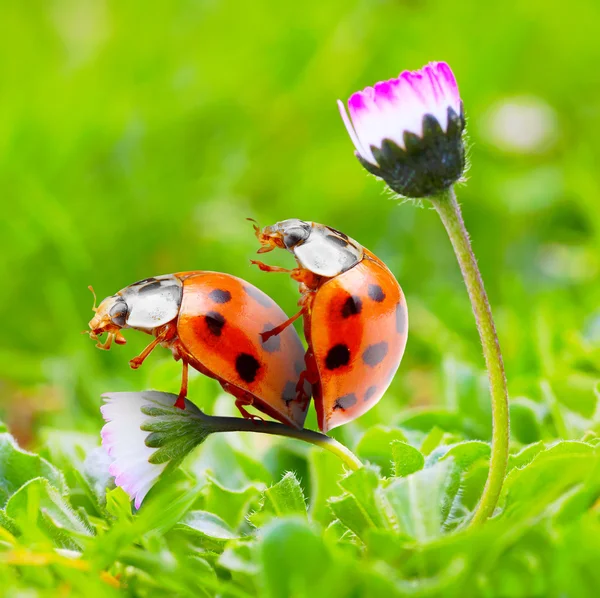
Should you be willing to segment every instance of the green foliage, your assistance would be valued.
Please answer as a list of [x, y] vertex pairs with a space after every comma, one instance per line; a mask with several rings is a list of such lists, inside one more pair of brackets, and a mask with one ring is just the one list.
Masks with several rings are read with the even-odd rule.
[[[261, 436], [213, 435], [177, 469], [163, 476], [135, 514], [125, 493], [106, 481], [94, 441], [78, 433], [56, 439], [46, 459], [19, 450], [8, 433], [3, 434], [9, 463], [20, 457], [24, 466], [4, 469], [7, 500], [0, 514], [0, 580], [16, 589], [34, 588], [40, 592], [68, 584], [75, 595], [103, 596], [119, 587], [135, 595], [162, 593], [186, 596], [417, 596], [422, 597], [591, 596], [598, 582], [600, 478], [600, 446], [594, 433], [588, 433], [585, 440], [563, 440], [514, 446], [502, 495], [495, 516], [483, 527], [467, 527], [486, 478], [490, 452], [488, 443], [461, 438], [440, 428], [424, 437], [420, 431], [423, 419], [411, 420], [416, 427], [375, 427], [356, 442], [374, 461], [387, 457], [388, 473], [374, 463], [347, 474], [334, 456], [314, 447], [304, 457], [309, 463], [307, 478], [291, 471], [267, 472], [259, 463], [270, 461], [260, 454]], [[274, 441], [279, 445], [265, 449], [292, 454], [297, 450], [289, 440]], [[211, 473], [202, 465], [207, 456], [211, 459]], [[87, 587], [82, 573], [93, 579]], [[244, 458], [235, 459], [244, 446]]]

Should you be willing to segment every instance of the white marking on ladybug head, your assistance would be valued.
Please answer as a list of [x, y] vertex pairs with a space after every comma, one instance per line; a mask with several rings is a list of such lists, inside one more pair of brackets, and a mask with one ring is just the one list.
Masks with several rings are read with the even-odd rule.
[[[299, 230], [308, 230], [308, 234], [300, 241], [286, 246], [293, 252], [301, 267], [321, 276], [332, 277], [341, 274], [356, 265], [362, 260], [364, 255], [363, 248], [355, 241], [339, 231], [317, 223], [297, 221], [284, 221], [278, 226], [287, 225], [290, 235], [297, 236]], [[301, 228], [297, 223], [301, 223]], [[286, 238], [284, 234], [284, 243]]]
[[120, 291], [118, 294], [126, 305], [127, 309], [125, 323], [127, 327], [145, 330], [149, 330], [168, 323], [178, 316], [182, 298], [182, 283], [175, 275], [164, 275], [143, 280], [133, 284]]
[[[127, 311], [127, 307], [122, 298], [118, 294], [104, 299], [97, 308], [92, 308], [95, 312], [94, 316], [89, 323], [89, 333], [91, 338], [98, 341], [97, 347], [108, 350], [114, 340], [120, 344], [125, 344], [125, 339], [119, 332], [121, 328], [125, 327], [125, 319], [124, 315]], [[104, 343], [100, 342], [100, 337], [106, 332], [108, 337]]]

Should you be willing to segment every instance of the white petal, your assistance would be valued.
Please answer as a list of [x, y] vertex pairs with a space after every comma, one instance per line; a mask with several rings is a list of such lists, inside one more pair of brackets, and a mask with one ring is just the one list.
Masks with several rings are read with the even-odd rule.
[[370, 149], [365, 150], [360, 141], [349, 118], [344, 104], [339, 99], [337, 102], [341, 117], [355, 147], [362, 158], [376, 165], [377, 164]]
[[362, 157], [375, 164], [370, 147], [380, 148], [384, 139], [389, 139], [404, 148], [404, 135], [406, 131], [422, 136], [424, 115], [430, 114], [436, 118], [443, 130], [448, 131], [448, 108], [451, 107], [458, 115], [461, 110], [461, 102], [455, 78], [449, 66], [442, 62], [433, 62], [417, 71], [404, 71], [395, 79], [378, 83], [352, 95], [348, 102], [349, 118], [342, 103], [338, 101], [342, 118], [354, 144]]
[[145, 441], [150, 432], [142, 431], [140, 426], [148, 420], [148, 416], [141, 411], [142, 407], [152, 403], [151, 393], [130, 393], [124, 392], [104, 395], [105, 404], [101, 408], [102, 415], [107, 422], [101, 432], [102, 444], [112, 461], [108, 471], [115, 477], [116, 485], [123, 488], [138, 508], [146, 495], [166, 467], [167, 463], [157, 465], [149, 463], [149, 459], [156, 450], [145, 445]]

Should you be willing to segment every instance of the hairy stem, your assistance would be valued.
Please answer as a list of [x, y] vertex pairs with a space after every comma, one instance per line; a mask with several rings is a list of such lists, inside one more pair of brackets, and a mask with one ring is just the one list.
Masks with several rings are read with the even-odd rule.
[[456, 198], [454, 190], [451, 188], [444, 193], [430, 198], [444, 225], [452, 243], [469, 295], [481, 342], [489, 378], [491, 394], [493, 426], [490, 468], [485, 487], [480, 501], [469, 524], [473, 526], [480, 524], [492, 515], [497, 504], [506, 472], [509, 443], [509, 414], [507, 385], [501, 352], [489, 303], [483, 283]]
[[317, 446], [334, 454], [346, 464], [353, 471], [361, 468], [364, 464], [348, 448], [329, 436], [311, 430], [294, 428], [280, 423], [268, 421], [258, 421], [233, 417], [211, 416], [203, 414], [206, 422], [210, 421], [210, 427], [216, 432], [249, 432], [283, 436], [300, 440]]

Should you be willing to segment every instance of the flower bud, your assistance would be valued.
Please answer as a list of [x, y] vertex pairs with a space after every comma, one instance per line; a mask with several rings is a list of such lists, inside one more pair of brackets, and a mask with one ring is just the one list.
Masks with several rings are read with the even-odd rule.
[[135, 503], [135, 507], [139, 508], [146, 495], [167, 467], [175, 467], [197, 446], [203, 442], [208, 435], [218, 430], [211, 422], [215, 419], [207, 416], [186, 399], [185, 410], [173, 407], [176, 395], [155, 391], [106, 393], [103, 397], [105, 404], [100, 408], [106, 423], [101, 432], [102, 444], [112, 461], [108, 472], [115, 477], [115, 484], [123, 489]]
[[465, 168], [465, 150], [462, 136], [465, 126], [464, 113], [455, 78], [449, 66], [443, 62], [432, 62], [416, 72], [404, 71], [398, 78], [376, 84], [352, 95], [348, 101], [349, 117], [342, 102], [338, 100], [341, 116], [357, 151], [356, 156], [364, 167], [371, 173], [385, 181], [392, 190], [406, 197], [418, 198], [434, 195], [444, 191], [460, 178]]

